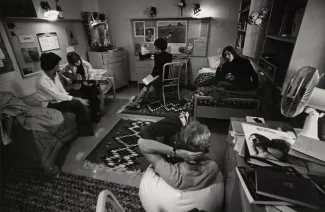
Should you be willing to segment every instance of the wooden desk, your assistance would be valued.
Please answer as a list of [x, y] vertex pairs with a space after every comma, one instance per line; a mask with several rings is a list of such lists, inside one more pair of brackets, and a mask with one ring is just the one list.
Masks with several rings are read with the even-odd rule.
[[[136, 63], [137, 78], [138, 90], [139, 92], [139, 84], [143, 84], [141, 80], [150, 74], [151, 74], [154, 66], [154, 60], [150, 59], [147, 59], [143, 60], [137, 60]], [[174, 58], [172, 62], [179, 62], [183, 64], [181, 75], [184, 73], [184, 84], [187, 85], [189, 80], [188, 77], [188, 64], [190, 59], [188, 58]]]

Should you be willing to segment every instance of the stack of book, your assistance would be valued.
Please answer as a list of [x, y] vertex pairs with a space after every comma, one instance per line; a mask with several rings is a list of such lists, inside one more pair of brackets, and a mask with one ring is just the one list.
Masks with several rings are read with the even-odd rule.
[[319, 193], [313, 182], [311, 180], [304, 177], [292, 167], [258, 167], [254, 170], [252, 169], [248, 170], [243, 167], [237, 167], [236, 172], [243, 188], [243, 190], [249, 202], [253, 204], [257, 204], [268, 205], [268, 211], [308, 211], [319, 210], [321, 203]]
[[291, 147], [289, 154], [296, 157], [324, 166], [325, 166], [325, 142], [307, 137], [303, 136], [299, 136], [297, 140]]

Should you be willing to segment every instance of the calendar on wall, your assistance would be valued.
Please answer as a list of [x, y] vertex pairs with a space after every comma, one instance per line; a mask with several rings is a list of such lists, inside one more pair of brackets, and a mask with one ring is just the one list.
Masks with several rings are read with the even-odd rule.
[[49, 33], [38, 33], [37, 36], [38, 39], [40, 44], [41, 50], [43, 52], [60, 49], [57, 33], [56, 32], [53, 32]]

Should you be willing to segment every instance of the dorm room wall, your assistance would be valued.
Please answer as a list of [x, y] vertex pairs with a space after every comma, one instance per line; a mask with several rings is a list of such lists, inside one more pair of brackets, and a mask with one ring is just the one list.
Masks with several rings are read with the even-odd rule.
[[[12, 60], [16, 71], [0, 75], [0, 91], [12, 91], [15, 95], [19, 96], [23, 96], [28, 95], [35, 92], [35, 81], [37, 76], [32, 77], [23, 79], [20, 72], [16, 57], [12, 55], [13, 59]], [[67, 44], [68, 43], [67, 38], [64, 27], [68, 24], [73, 24], [78, 31], [83, 33], [78, 34], [79, 41], [78, 39], [79, 44], [76, 46], [74, 46], [75, 50], [79, 52], [84, 58], [86, 55], [88, 45], [85, 34], [83, 30], [82, 22], [52, 22], [41, 22], [43, 23], [35, 22], [31, 22], [31, 24], [39, 24], [48, 27], [47, 29], [52, 32], [61, 31], [61, 36], [58, 35], [60, 40], [60, 54], [63, 58], [62, 63], [66, 62], [65, 55]], [[80, 12], [87, 11], [98, 11], [97, 0], [60, 0], [61, 7], [62, 7], [65, 19], [81, 19]], [[38, 18], [43, 18], [43, 11], [40, 7], [40, 0], [33, 0], [34, 5]], [[0, 30], [4, 30], [4, 27], [0, 18]], [[18, 26], [24, 26], [29, 23], [23, 22], [25, 23], [17, 23]], [[11, 45], [8, 49], [9, 53], [12, 52], [14, 54]], [[54, 4], [54, 0], [49, 0], [50, 5], [53, 6]], [[8, 36], [4, 36], [3, 35], [3, 39], [9, 41]], [[36, 44], [38, 42], [36, 37], [34, 37]], [[18, 51], [17, 54], [21, 54], [21, 50]], [[41, 33], [44, 29], [40, 29]], [[4, 35], [7, 33], [2, 33]]]
[[[129, 53], [129, 63], [131, 79], [132, 81], [136, 81], [136, 77], [134, 49], [132, 38], [132, 28], [130, 23], [130, 19], [148, 18], [148, 8], [154, 5], [157, 9], [157, 18], [175, 18], [180, 17], [180, 13], [178, 7], [176, 6], [178, 1], [172, 0], [145, 0], [134, 2], [134, 0], [98, 0], [99, 11], [105, 13], [108, 17], [111, 35], [111, 39], [114, 45], [124, 47]], [[235, 45], [237, 22], [240, 0], [206, 0], [204, 1], [199, 1], [202, 10], [200, 15], [196, 17], [212, 17], [208, 44], [208, 56], [216, 55], [218, 50], [227, 45]], [[197, 71], [202, 67], [206, 67], [208, 66], [206, 58], [200, 57], [192, 57], [191, 60], [192, 72], [192, 76], [195, 76]], [[194, 17], [192, 1], [186, 1], [187, 5], [183, 12], [183, 17]]]

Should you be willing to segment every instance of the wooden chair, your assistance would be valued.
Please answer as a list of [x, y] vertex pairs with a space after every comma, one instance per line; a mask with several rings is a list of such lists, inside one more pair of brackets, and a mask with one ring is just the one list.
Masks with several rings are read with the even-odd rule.
[[162, 90], [164, 106], [166, 106], [165, 91], [166, 88], [169, 88], [176, 87], [178, 95], [178, 99], [180, 99], [180, 72], [182, 64], [183, 63], [177, 62], [170, 62], [172, 63], [167, 63], [163, 66], [162, 85]]

